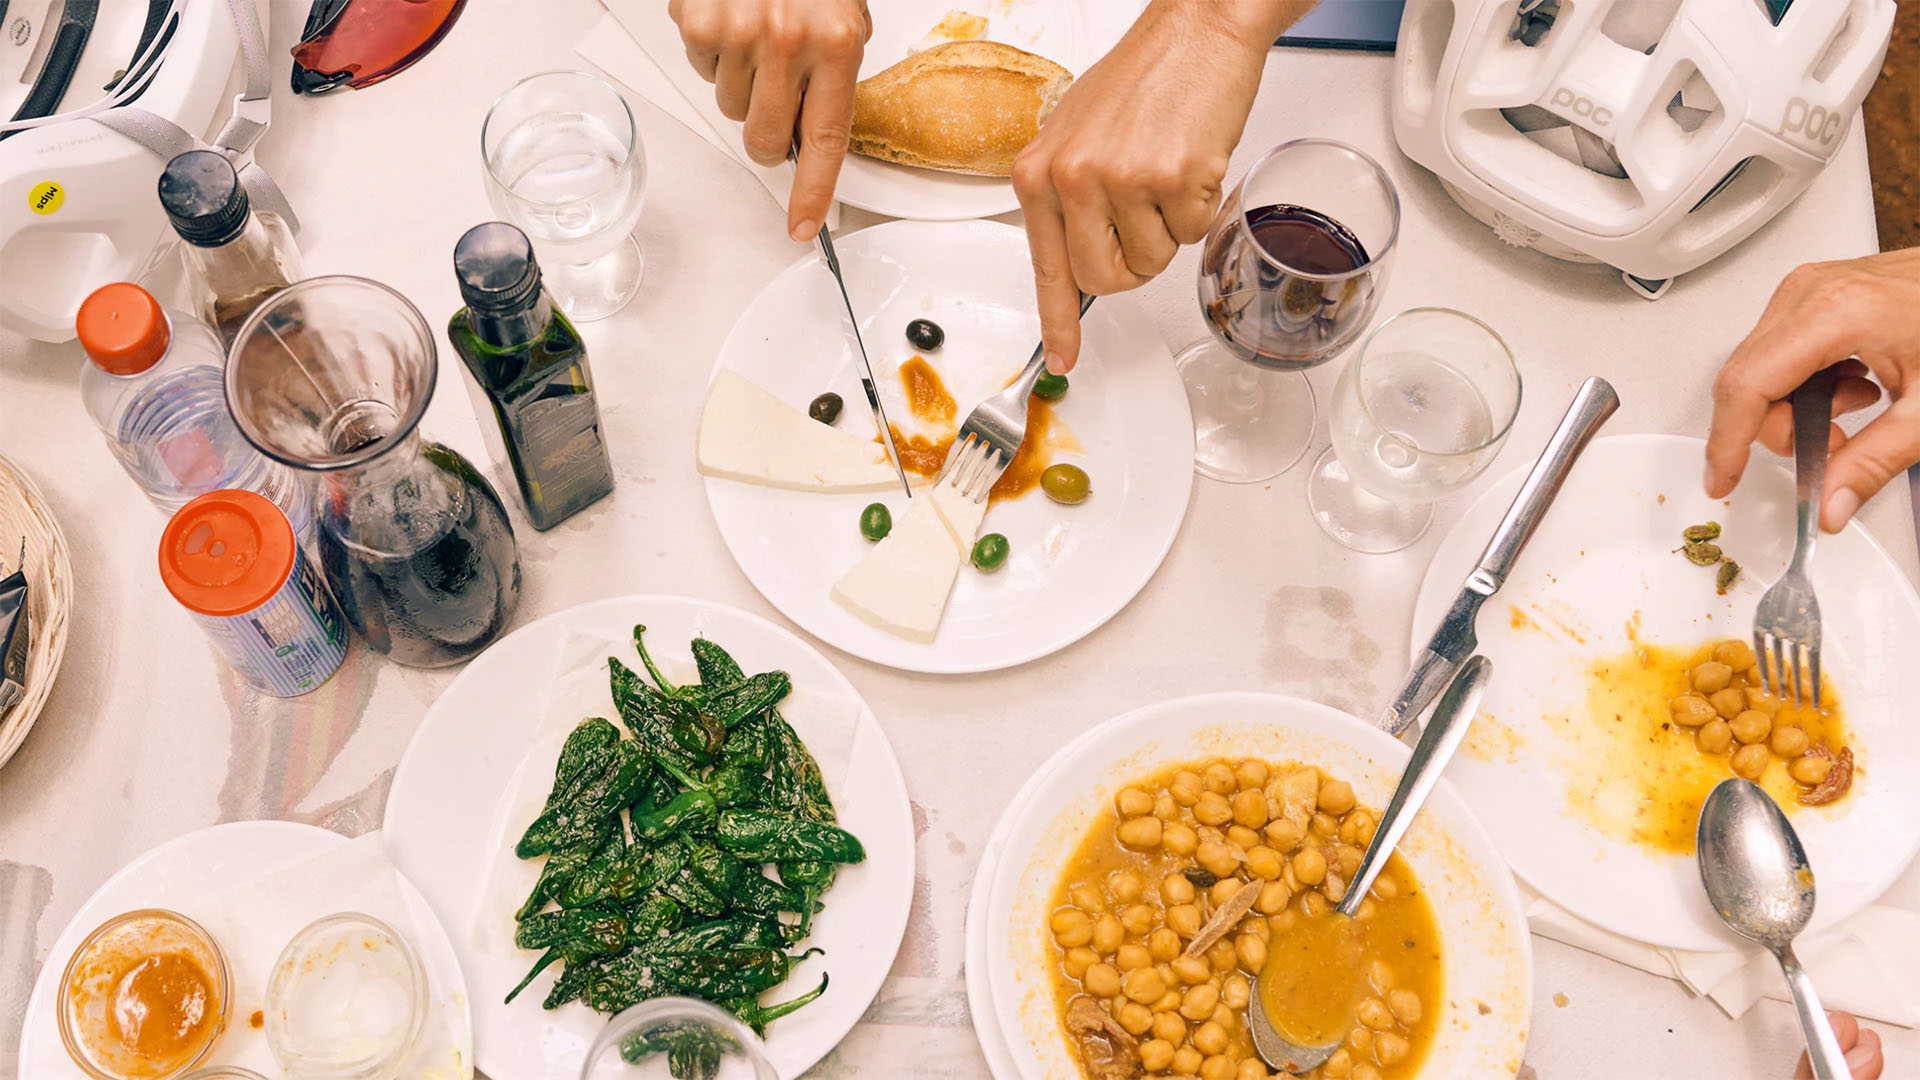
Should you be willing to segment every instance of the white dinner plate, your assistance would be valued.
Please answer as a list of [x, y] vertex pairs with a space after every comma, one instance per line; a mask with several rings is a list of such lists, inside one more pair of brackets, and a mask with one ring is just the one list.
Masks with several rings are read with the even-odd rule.
[[[1144, 7], [1144, 0], [892, 0], [872, 6], [873, 34], [866, 47], [860, 77], [866, 79], [908, 57], [908, 49], [930, 31], [949, 10], [962, 9], [988, 16], [987, 39], [1018, 47], [1058, 63], [1079, 77], [1118, 42]], [[851, 154], [843, 162], [835, 197], [854, 206], [896, 218], [945, 221], [987, 217], [1019, 209], [1010, 180], [916, 168]]]
[[[1060, 1029], [1051, 982], [1053, 940], [1047, 928], [1049, 905], [1062, 869], [1096, 816], [1110, 806], [1116, 791], [1169, 764], [1218, 756], [1306, 762], [1351, 783], [1363, 805], [1385, 806], [1410, 754], [1407, 747], [1369, 725], [1317, 703], [1262, 693], [1222, 693], [1157, 703], [1108, 722], [1060, 750], [1034, 774], [1010, 806], [984, 907], [984, 944], [990, 1010], [998, 1033], [1017, 1072], [1000, 1079], [1046, 1080], [1080, 1073]], [[1530, 938], [1513, 879], [1488, 836], [1447, 782], [1440, 782], [1398, 849], [1426, 889], [1440, 933], [1446, 991], [1433, 1045], [1419, 1075], [1434, 1078], [1512, 1076], [1521, 1065], [1532, 999]]]
[[[1709, 500], [1700, 490], [1704, 442], [1668, 434], [1599, 438], [1585, 451], [1513, 572], [1478, 619], [1479, 648], [1495, 665], [1482, 714], [1511, 729], [1514, 754], [1458, 754], [1447, 773], [1491, 830], [1518, 874], [1551, 900], [1598, 927], [1651, 944], [1691, 950], [1722, 950], [1744, 944], [1721, 924], [1706, 901], [1694, 860], [1608, 839], [1567, 807], [1568, 744], [1545, 717], [1584, 714], [1589, 662], [1628, 651], [1630, 619], [1639, 641], [1685, 647], [1724, 637], [1749, 640], [1756, 600], [1783, 571], [1793, 548], [1795, 504], [1793, 476], [1769, 461], [1753, 460], [1731, 501]], [[1920, 729], [1911, 724], [1910, 703], [1920, 699], [1920, 603], [1900, 569], [1869, 534], [1854, 523], [1837, 535], [1822, 535], [1811, 569], [1823, 616], [1823, 670], [1842, 695], [1858, 761], [1854, 795], [1830, 812], [1795, 812], [1792, 818], [1815, 870], [1819, 895], [1812, 928], [1828, 927], [1869, 905], [1903, 871], [1920, 844]], [[1526, 469], [1520, 467], [1484, 492], [1440, 545], [1424, 580], [1413, 620], [1415, 651], [1424, 644], [1518, 490]], [[1715, 596], [1712, 573], [1675, 554], [1683, 529], [1708, 519], [1724, 525], [1722, 545], [1745, 571], [1726, 597]]]
[[782, 1080], [797, 1078], [844, 1038], [878, 992], [902, 940], [911, 903], [914, 860], [911, 810], [901, 773], [885, 733], [858, 693], [824, 657], [794, 635], [757, 616], [714, 603], [685, 597], [631, 596], [592, 602], [541, 618], [499, 641], [470, 663], [429, 709], [396, 769], [384, 819], [388, 849], [452, 927], [472, 991], [477, 1064], [493, 1080], [548, 1080], [576, 1075], [588, 1045], [607, 1020], [578, 1001], [550, 1012], [539, 1006], [551, 977], [544, 977], [510, 1006], [501, 1000], [536, 958], [523, 950], [489, 948], [472, 928], [492, 861], [499, 817], [551, 688], [546, 676], [562, 643], [576, 633], [624, 641], [638, 623], [647, 626], [650, 653], [667, 667], [690, 664], [687, 642], [705, 635], [732, 653], [748, 671], [785, 670], [797, 693], [832, 694], [857, 704], [859, 715], [848, 752], [845, 787], [835, 801], [841, 824], [864, 843], [867, 859], [841, 869], [805, 944], [825, 951], [799, 965], [770, 1000], [783, 1000], [831, 974], [830, 987], [819, 1000], [771, 1025], [766, 1049]]
[[[350, 841], [329, 830], [294, 822], [263, 820], [227, 823], [191, 832], [164, 842], [125, 865], [96, 890], [53, 943], [35, 985], [22, 1026], [18, 1076], [35, 1080], [87, 1080], [65, 1051], [58, 1029], [60, 982], [69, 959], [85, 937], [106, 920], [129, 910], [154, 907], [177, 911], [206, 925], [218, 940], [219, 912], [209, 906], [209, 898]], [[403, 872], [397, 883], [417, 933], [412, 939], [435, 995], [446, 995], [464, 1021], [466, 988], [453, 945], [427, 900]], [[245, 1032], [247, 1009], [258, 1008], [266, 987], [235, 987], [228, 1031], [203, 1065], [238, 1064], [272, 1076], [282, 1075], [262, 1035]], [[456, 1037], [461, 1058], [471, 1065], [471, 1048], [464, 1033]]]
[[[862, 507], [876, 500], [888, 503], [897, 522], [907, 503], [904, 493], [828, 494], [782, 490], [711, 477], [704, 482], [710, 508], [729, 551], [754, 586], [782, 613], [822, 641], [870, 661], [905, 670], [945, 674], [1008, 668], [1061, 649], [1103, 625], [1135, 596], [1161, 564], [1184, 518], [1192, 486], [1193, 427], [1188, 401], [1169, 352], [1143, 311], [1123, 297], [1096, 302], [1084, 320], [1084, 350], [1056, 414], [1085, 450], [1055, 455], [1087, 470], [1094, 494], [1076, 507], [1055, 504], [1038, 491], [991, 507], [981, 531], [1003, 533], [1012, 543], [1007, 563], [991, 575], [963, 566], [934, 642], [911, 642], [869, 624], [830, 598], [831, 587], [872, 546], [857, 530]], [[929, 355], [957, 404], [956, 422], [1020, 371], [1039, 339], [1025, 233], [1011, 226], [979, 221], [959, 223], [891, 222], [848, 235], [837, 248], [889, 420], [906, 435], [922, 430], [906, 408], [898, 367], [916, 354], [903, 335], [909, 320], [930, 317], [946, 331], [943, 347]], [[875, 433], [835, 284], [819, 258], [807, 255], [774, 279], [747, 307], [723, 344], [716, 367], [733, 369], [799, 409], [828, 389], [846, 402], [838, 424], [846, 432]]]

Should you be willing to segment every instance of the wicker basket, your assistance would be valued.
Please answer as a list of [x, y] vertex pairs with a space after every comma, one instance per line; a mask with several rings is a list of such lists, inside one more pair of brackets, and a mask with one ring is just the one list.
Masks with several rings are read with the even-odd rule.
[[0, 719], [0, 765], [4, 764], [20, 746], [48, 698], [64, 652], [72, 603], [73, 581], [66, 540], [39, 490], [11, 461], [0, 455], [0, 561], [11, 572], [24, 544], [26, 573], [29, 583], [30, 639], [24, 698]]

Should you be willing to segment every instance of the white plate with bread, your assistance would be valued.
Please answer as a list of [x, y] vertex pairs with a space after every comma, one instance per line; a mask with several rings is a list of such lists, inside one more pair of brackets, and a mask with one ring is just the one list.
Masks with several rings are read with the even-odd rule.
[[995, 215], [1019, 209], [1008, 175], [1013, 156], [1029, 142], [1061, 94], [1121, 38], [1144, 6], [1144, 0], [970, 0], [967, 7], [955, 7], [955, 0], [896, 0], [873, 6], [873, 34], [866, 48], [856, 102], [853, 150], [844, 163], [835, 195], [850, 205], [894, 217], [927, 220], [961, 220]]

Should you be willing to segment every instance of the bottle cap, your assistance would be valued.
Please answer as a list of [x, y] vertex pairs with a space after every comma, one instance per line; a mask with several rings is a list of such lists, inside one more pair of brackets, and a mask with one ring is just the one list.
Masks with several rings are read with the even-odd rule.
[[504, 222], [489, 222], [471, 228], [457, 242], [454, 254], [454, 267], [463, 301], [479, 314], [499, 316], [515, 314], [533, 306], [541, 289], [541, 274], [529, 240], [519, 228]]
[[286, 581], [294, 566], [296, 551], [292, 529], [284, 513], [268, 499], [245, 490], [219, 490], [196, 497], [176, 512], [164, 530], [159, 549], [159, 569], [162, 582], [177, 601], [190, 610], [203, 615], [226, 617], [251, 612], [272, 598]]
[[77, 336], [86, 354], [96, 366], [114, 375], [130, 376], [149, 370], [167, 353], [171, 343], [171, 329], [165, 313], [152, 295], [138, 284], [119, 282], [99, 287], [83, 302], [76, 316]]
[[223, 154], [207, 150], [193, 150], [181, 154], [170, 160], [158, 181], [159, 199], [176, 233], [188, 243], [203, 247], [217, 247], [232, 241], [244, 230], [249, 211], [249, 198], [233, 166]]

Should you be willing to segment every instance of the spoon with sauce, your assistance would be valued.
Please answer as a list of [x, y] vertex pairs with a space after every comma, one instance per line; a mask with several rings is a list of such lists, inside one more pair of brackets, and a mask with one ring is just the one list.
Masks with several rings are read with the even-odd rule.
[[1715, 787], [1702, 807], [1696, 834], [1699, 872], [1713, 910], [1731, 930], [1771, 951], [1782, 966], [1809, 1049], [1809, 1057], [1816, 1080], [1850, 1080], [1852, 1076], [1811, 982], [1792, 950], [1792, 941], [1809, 922], [1815, 906], [1814, 878], [1798, 836], [1773, 799], [1751, 781], [1731, 777]]
[[1441, 697], [1411, 757], [1363, 857], [1336, 908], [1321, 917], [1306, 920], [1282, 942], [1276, 941], [1260, 974], [1247, 1012], [1255, 1050], [1269, 1066], [1298, 1076], [1323, 1065], [1342, 1044], [1352, 1024], [1362, 978], [1359, 961], [1361, 941], [1354, 931], [1353, 917], [1469, 729], [1491, 674], [1491, 663], [1477, 654], [1469, 659]]

